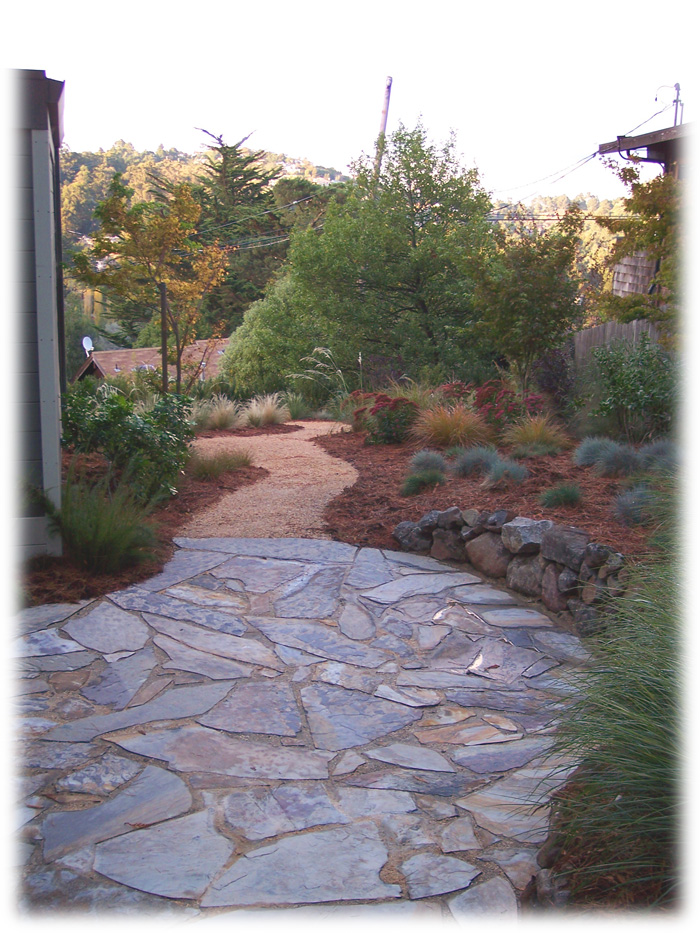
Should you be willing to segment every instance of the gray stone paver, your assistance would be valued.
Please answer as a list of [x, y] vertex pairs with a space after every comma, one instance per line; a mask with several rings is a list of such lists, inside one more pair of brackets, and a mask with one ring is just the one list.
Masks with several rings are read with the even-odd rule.
[[577, 637], [557, 629], [545, 613], [520, 604], [514, 595], [428, 557], [305, 539], [177, 539], [178, 550], [161, 575], [94, 602], [31, 609], [16, 617], [16, 742], [23, 741], [17, 845], [22, 911], [100, 908], [114, 915], [151, 911], [184, 919], [231, 912], [233, 918], [263, 918], [270, 909], [294, 919], [426, 916], [466, 924], [472, 918], [517, 915], [517, 896], [536, 871], [535, 857], [548, 828], [548, 800], [573, 764], [547, 759], [557, 718], [573, 689], [568, 679], [589, 657]]

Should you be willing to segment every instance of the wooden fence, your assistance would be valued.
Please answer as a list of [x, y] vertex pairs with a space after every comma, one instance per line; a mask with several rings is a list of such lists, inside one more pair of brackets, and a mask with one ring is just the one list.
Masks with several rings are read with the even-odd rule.
[[642, 334], [647, 333], [652, 341], [658, 342], [658, 331], [653, 324], [645, 320], [636, 320], [628, 323], [609, 322], [580, 331], [574, 334], [574, 358], [576, 368], [581, 368], [586, 364], [594, 347], [608, 345], [615, 341], [625, 341], [634, 345], [638, 343]]

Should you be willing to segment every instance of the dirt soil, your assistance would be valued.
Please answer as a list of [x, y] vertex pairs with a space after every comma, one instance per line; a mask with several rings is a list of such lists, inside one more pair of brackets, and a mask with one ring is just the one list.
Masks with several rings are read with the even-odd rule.
[[[174, 553], [173, 536], [292, 536], [327, 537], [357, 545], [399, 549], [391, 533], [401, 520], [416, 520], [431, 509], [444, 509], [454, 505], [482, 510], [511, 509], [521, 516], [550, 519], [587, 530], [595, 540], [611, 546], [630, 557], [640, 557], [648, 552], [648, 529], [621, 525], [612, 515], [612, 502], [623, 481], [598, 478], [592, 471], [573, 467], [569, 453], [526, 461], [531, 476], [519, 486], [497, 490], [484, 489], [479, 480], [450, 477], [445, 485], [409, 498], [400, 497], [399, 490], [415, 450], [405, 445], [364, 445], [364, 435], [339, 430], [314, 438], [305, 426], [324, 422], [310, 422], [235, 430], [210, 431], [198, 436], [196, 444], [204, 449], [229, 445], [249, 448], [257, 465], [246, 467], [215, 480], [198, 481], [184, 474], [177, 495], [155, 510], [153, 517], [161, 543], [156, 559], [113, 575], [92, 576], [66, 558], [35, 558], [22, 569], [18, 601], [25, 605], [72, 602], [109, 593], [155, 575]], [[283, 443], [300, 440], [309, 453], [318, 447], [320, 476], [332, 491], [326, 499], [310, 496], [308, 488], [295, 495], [295, 513], [285, 525], [285, 510], [276, 500], [268, 510], [260, 509], [268, 494], [260, 496], [266, 480], [281, 480], [284, 471], [308, 472], [312, 461], [295, 462], [291, 449], [278, 446], [273, 464], [271, 440]], [[560, 482], [578, 482], [583, 492], [583, 503], [575, 508], [544, 509], [537, 501], [542, 490]], [[334, 471], [327, 455], [342, 461]], [[99, 457], [90, 461], [94, 470], [101, 470]], [[216, 530], [209, 519], [218, 514]], [[241, 520], [244, 508], [248, 508], [245, 524]]]

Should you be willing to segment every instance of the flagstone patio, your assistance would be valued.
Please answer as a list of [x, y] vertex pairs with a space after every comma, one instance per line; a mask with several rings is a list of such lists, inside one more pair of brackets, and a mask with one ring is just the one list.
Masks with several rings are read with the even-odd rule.
[[574, 767], [549, 755], [555, 726], [573, 689], [569, 678], [588, 657], [577, 638], [556, 628], [547, 616], [475, 576], [429, 558], [320, 540], [201, 538], [177, 540], [176, 555], [158, 577], [96, 601], [26, 610], [19, 618], [17, 687], [19, 840], [16, 850], [22, 912], [165, 913], [169, 916], [205, 918], [225, 912], [299, 917], [426, 915], [459, 920], [488, 915], [516, 916], [519, 893], [537, 870], [535, 855], [548, 834], [549, 797]]

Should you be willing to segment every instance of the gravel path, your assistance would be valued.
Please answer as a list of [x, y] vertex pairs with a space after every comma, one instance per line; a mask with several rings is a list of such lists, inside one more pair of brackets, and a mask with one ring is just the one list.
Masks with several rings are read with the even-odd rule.
[[290, 422], [303, 428], [293, 433], [240, 437], [201, 438], [194, 442], [199, 453], [212, 455], [223, 448], [249, 449], [254, 464], [269, 471], [268, 477], [222, 498], [212, 507], [198, 514], [183, 530], [183, 535], [189, 537], [301, 537], [330, 538], [323, 530], [323, 511], [328, 502], [357, 480], [357, 471], [349, 464], [331, 456], [311, 441], [314, 437], [346, 429], [343, 423], [319, 421], [307, 422]]

